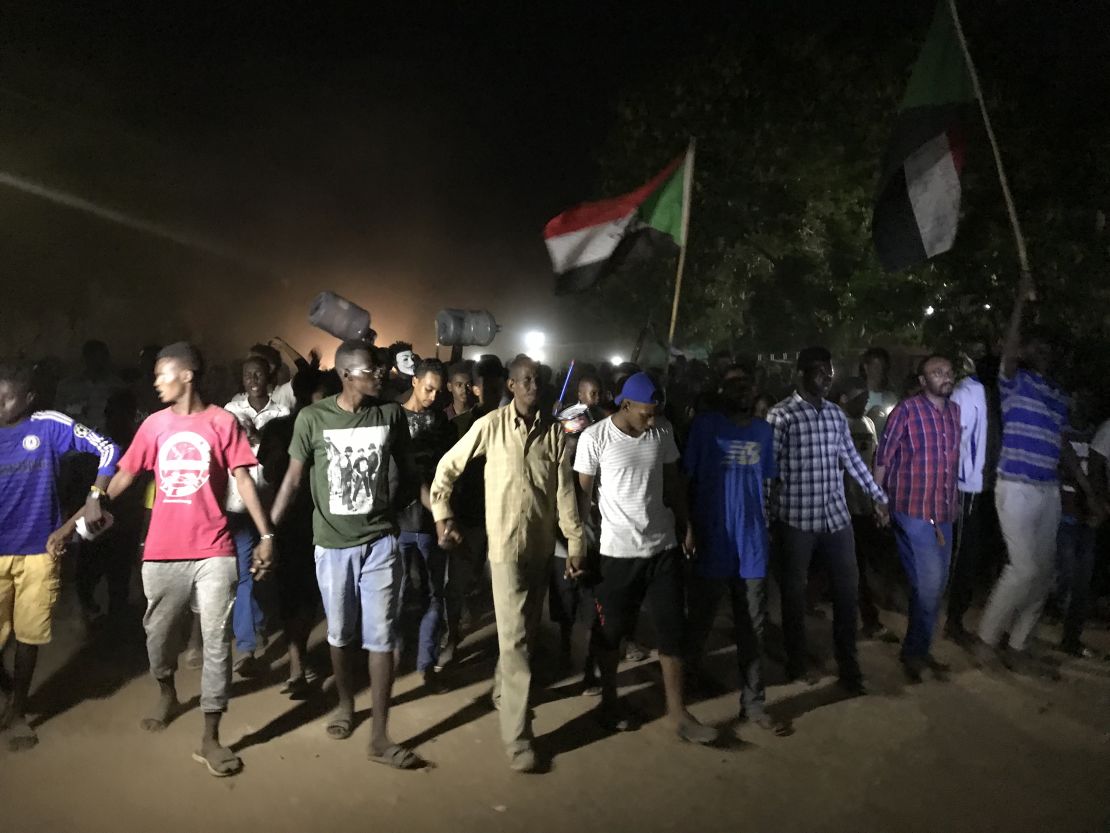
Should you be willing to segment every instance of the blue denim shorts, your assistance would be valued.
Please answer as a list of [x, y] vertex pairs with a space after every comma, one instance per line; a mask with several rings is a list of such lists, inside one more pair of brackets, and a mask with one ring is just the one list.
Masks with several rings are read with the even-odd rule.
[[316, 573], [327, 621], [327, 641], [332, 647], [350, 646], [361, 634], [362, 648], [375, 652], [391, 652], [394, 648], [399, 595], [401, 587], [403, 567], [396, 536], [388, 535], [355, 547], [334, 549], [315, 546], [314, 551]]

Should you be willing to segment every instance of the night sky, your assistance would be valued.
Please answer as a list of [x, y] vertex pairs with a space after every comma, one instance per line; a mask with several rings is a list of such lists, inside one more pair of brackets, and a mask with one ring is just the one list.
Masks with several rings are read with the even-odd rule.
[[335, 344], [304, 321], [309, 301], [319, 290], [334, 289], [370, 309], [382, 343], [407, 336], [430, 350], [434, 313], [444, 305], [491, 309], [505, 328], [493, 349], [515, 353], [524, 330], [544, 328], [554, 342], [575, 340], [573, 301], [556, 301], [541, 232], [546, 219], [577, 201], [598, 197], [595, 158], [622, 82], [677, 51], [692, 48], [715, 21], [625, 10], [617, 15], [566, 6], [540, 13], [444, 4], [422, 11], [358, 7], [276, 13], [277, 5], [235, 5], [207, 14], [121, 4], [113, 13], [65, 4], [29, 3], [6, 11], [0, 89], [0, 171], [58, 189], [229, 251], [221, 257], [135, 231], [6, 187], [0, 189], [0, 261], [9, 302], [1, 315], [3, 348], [73, 355], [82, 338], [100, 336], [126, 355], [143, 342], [191, 337], [219, 354], [239, 355], [251, 342], [281, 333], [300, 348]]
[[[771, 38], [782, 24], [819, 27], [832, 16], [857, 19], [882, 39], [887, 21], [908, 46], [923, 34], [933, 2], [891, 6], [872, 0], [820, 8], [805, 3], [637, 4], [300, 4], [291, 12], [282, 4], [74, 4], [37, 0], [4, 3], [0, 39], [0, 175], [31, 180], [194, 239], [201, 247], [180, 245], [0, 185], [0, 264], [6, 301], [0, 308], [0, 350], [73, 357], [84, 338], [102, 337], [127, 358], [143, 343], [190, 338], [221, 357], [237, 357], [252, 343], [280, 333], [302, 350], [336, 343], [306, 323], [309, 301], [324, 288], [336, 291], [369, 308], [382, 343], [410, 337], [423, 352], [432, 349], [434, 314], [444, 306], [491, 309], [505, 329], [492, 348], [505, 356], [521, 350], [524, 331], [543, 328], [561, 356], [581, 354], [583, 340], [608, 353], [630, 352], [634, 331], [584, 332], [580, 298], [556, 299], [541, 231], [547, 219], [578, 201], [602, 197], [599, 165], [623, 92], [747, 26], [761, 26]], [[1011, 8], [1038, 41], [1064, 38], [1048, 5], [994, 0], [991, 13], [1005, 29]], [[1069, 7], [1068, 43], [1055, 51], [1081, 61], [1086, 53], [1071, 43], [1079, 34], [1103, 45], [1105, 14], [1088, 28], [1080, 3]], [[642, 182], [668, 161], [644, 159]], [[992, 28], [973, 19], [974, 32], [987, 42]], [[688, 137], [675, 136], [676, 156]], [[1106, 74], [1103, 60], [1090, 71]]]

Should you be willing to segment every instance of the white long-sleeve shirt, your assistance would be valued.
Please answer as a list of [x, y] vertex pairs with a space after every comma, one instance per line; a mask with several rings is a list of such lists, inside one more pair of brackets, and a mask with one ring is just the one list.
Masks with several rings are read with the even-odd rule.
[[960, 454], [957, 487], [962, 493], [982, 493], [987, 440], [987, 404], [984, 386], [975, 377], [965, 377], [955, 387], [951, 399], [959, 405], [961, 429]]

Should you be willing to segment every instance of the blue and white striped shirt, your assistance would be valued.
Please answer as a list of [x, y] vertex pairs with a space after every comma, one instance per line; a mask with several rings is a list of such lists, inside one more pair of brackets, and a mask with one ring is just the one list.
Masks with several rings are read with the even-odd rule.
[[1057, 483], [1062, 431], [1067, 422], [1069, 405], [1067, 395], [1039, 374], [1019, 369], [1011, 380], [999, 374], [998, 382], [1001, 398], [1002, 420], [1002, 445], [997, 474], [1002, 478], [1040, 484]]

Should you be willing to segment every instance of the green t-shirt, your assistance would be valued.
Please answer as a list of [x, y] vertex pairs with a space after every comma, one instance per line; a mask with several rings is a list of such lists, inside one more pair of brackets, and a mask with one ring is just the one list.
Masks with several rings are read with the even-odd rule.
[[393, 508], [390, 504], [388, 462], [391, 456], [400, 464], [406, 457], [409, 438], [407, 421], [400, 404], [376, 401], [352, 414], [339, 407], [336, 396], [331, 396], [301, 410], [297, 418], [289, 451], [291, 457], [303, 462], [312, 469], [311, 488], [314, 506], [313, 521], [313, 538], [315, 545], [327, 548], [345, 548], [361, 545], [387, 534], [396, 534], [397, 528]]

